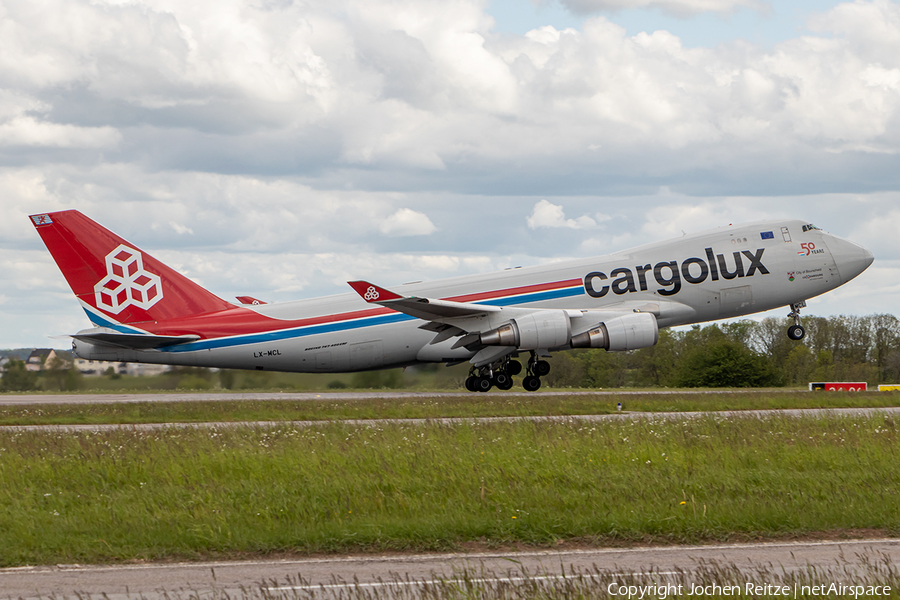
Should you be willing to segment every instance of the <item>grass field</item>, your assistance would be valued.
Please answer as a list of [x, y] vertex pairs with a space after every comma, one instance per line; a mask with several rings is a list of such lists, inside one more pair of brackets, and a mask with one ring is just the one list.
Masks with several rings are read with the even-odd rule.
[[109, 404], [26, 405], [0, 407], [0, 425], [64, 424], [270, 421], [353, 419], [383, 419], [510, 416], [558, 416], [613, 413], [620, 401], [626, 411], [717, 411], [761, 409], [865, 407], [900, 406], [900, 392], [816, 393], [765, 391], [730, 394], [714, 394], [686, 391], [669, 394], [606, 394], [545, 396], [524, 394], [512, 396], [495, 393], [440, 397], [402, 395], [391, 398], [363, 398], [348, 400], [329, 399], [327, 393], [317, 400], [239, 400], [217, 401], [152, 402]]
[[0, 566], [325, 552], [454, 548], [466, 543], [552, 545], [562, 540], [593, 544], [643, 541], [676, 542], [798, 536], [823, 531], [873, 529], [885, 534], [900, 534], [900, 441], [895, 423], [887, 417], [852, 417], [732, 419], [711, 416], [676, 421], [657, 419], [589, 424], [540, 422], [352, 426], [333, 422], [298, 430], [289, 425], [267, 428], [238, 427], [184, 430], [86, 432], [0, 431]]

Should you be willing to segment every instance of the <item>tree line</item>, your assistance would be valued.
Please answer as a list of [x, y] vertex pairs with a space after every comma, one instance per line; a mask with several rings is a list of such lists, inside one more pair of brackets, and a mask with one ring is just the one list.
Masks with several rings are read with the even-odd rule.
[[794, 322], [788, 318], [767, 318], [759, 322], [747, 320], [721, 324], [697, 325], [685, 330], [662, 330], [656, 346], [629, 352], [611, 353], [600, 350], [579, 350], [553, 355], [553, 371], [544, 380], [553, 387], [613, 388], [618, 387], [756, 387], [805, 385], [812, 381], [865, 381], [871, 386], [883, 383], [900, 383], [900, 320], [888, 313], [863, 316], [803, 317], [806, 337], [798, 343], [787, 338], [786, 329]]
[[[803, 317], [806, 336], [800, 343], [787, 338], [786, 331], [792, 320], [787, 318], [768, 318], [758, 322], [747, 320], [721, 324], [698, 325], [682, 330], [662, 330], [655, 346], [635, 351], [615, 353], [592, 349], [553, 353], [551, 373], [542, 379], [551, 387], [611, 388], [624, 387], [757, 387], [804, 386], [811, 381], [866, 381], [871, 387], [880, 383], [900, 383], [900, 320], [888, 313], [865, 316]], [[33, 390], [77, 390], [85, 384], [79, 372], [61, 362], [48, 366], [40, 373], [29, 372], [22, 361], [11, 361], [0, 383], [0, 391]], [[177, 368], [157, 378], [164, 388], [204, 389], [216, 386], [216, 374], [206, 369]], [[349, 382], [333, 381], [327, 387], [404, 387], [404, 380], [399, 370], [356, 373]], [[218, 384], [229, 389], [237, 387], [235, 377], [253, 378], [264, 375], [256, 372], [240, 373], [226, 370], [218, 373]], [[275, 383], [255, 380], [243, 383], [263, 389]], [[419, 369], [423, 376], [434, 375], [437, 368], [426, 365]], [[444, 387], [449, 382], [436, 379], [430, 384]]]

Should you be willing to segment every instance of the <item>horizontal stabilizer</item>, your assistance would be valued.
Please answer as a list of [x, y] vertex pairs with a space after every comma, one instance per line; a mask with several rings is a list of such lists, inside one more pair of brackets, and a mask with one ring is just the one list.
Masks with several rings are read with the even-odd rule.
[[149, 349], [165, 347], [190, 342], [201, 338], [197, 335], [168, 336], [144, 334], [128, 334], [105, 328], [94, 328], [81, 331], [76, 334], [69, 336], [75, 339], [97, 345], [131, 349]]

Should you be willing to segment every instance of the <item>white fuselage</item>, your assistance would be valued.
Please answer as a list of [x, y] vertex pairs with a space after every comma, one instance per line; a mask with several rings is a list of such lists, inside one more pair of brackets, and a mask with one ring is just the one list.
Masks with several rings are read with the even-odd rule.
[[[407, 285], [393, 289], [400, 295], [447, 299], [512, 308], [566, 309], [574, 325], [583, 331], [596, 324], [596, 317], [587, 311], [622, 309], [654, 310], [659, 327], [683, 325], [751, 314], [797, 303], [833, 289], [855, 277], [871, 263], [871, 253], [857, 245], [793, 220], [719, 228], [606, 256]], [[475, 352], [462, 347], [452, 349], [454, 338], [431, 345], [436, 333], [419, 328], [425, 321], [385, 308], [373, 308], [353, 292], [329, 297], [249, 307], [266, 324], [261, 330], [211, 336], [197, 329], [203, 340], [155, 350], [116, 349], [76, 341], [75, 352], [83, 358], [229, 368], [308, 372], [345, 372], [415, 364], [421, 362], [448, 362], [469, 360]], [[492, 323], [506, 320], [502, 313], [492, 313]]]

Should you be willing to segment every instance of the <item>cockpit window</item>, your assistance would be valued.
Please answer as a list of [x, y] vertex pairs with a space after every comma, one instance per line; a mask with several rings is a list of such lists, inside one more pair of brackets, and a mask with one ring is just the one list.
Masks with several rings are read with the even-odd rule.
[[802, 231], [804, 232], [816, 230], [820, 230], [820, 228], [812, 224], [807, 224], [802, 226]]

